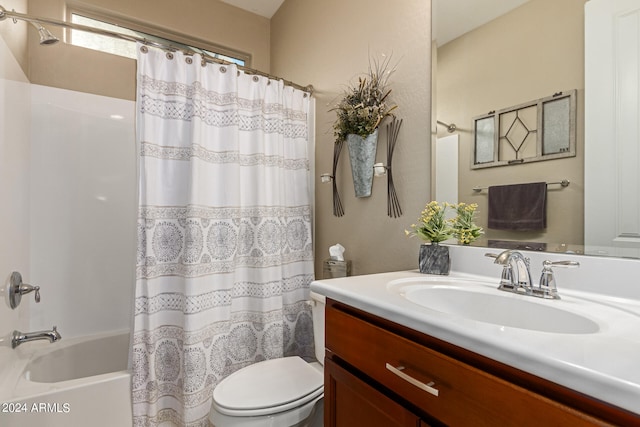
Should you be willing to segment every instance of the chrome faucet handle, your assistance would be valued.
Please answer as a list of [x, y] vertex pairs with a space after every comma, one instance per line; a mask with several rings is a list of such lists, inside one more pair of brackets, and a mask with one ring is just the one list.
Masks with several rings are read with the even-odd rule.
[[38, 303], [40, 302], [40, 287], [38, 286], [34, 286], [26, 284], [23, 284], [20, 289], [21, 294], [25, 294], [34, 291], [35, 302]]
[[39, 303], [41, 299], [40, 296], [40, 286], [34, 286], [24, 283], [23, 284], [21, 273], [13, 271], [10, 279], [9, 294], [10, 305], [13, 310], [20, 304], [21, 300], [21, 296], [27, 294], [31, 292], [35, 292], [35, 302]]
[[494, 263], [504, 265], [509, 263], [512, 258], [512, 257], [520, 255], [520, 253], [514, 250], [508, 249], [499, 253], [495, 258], [495, 259]]
[[516, 250], [509, 249], [503, 251], [499, 254], [488, 253], [484, 255], [495, 259], [494, 263], [501, 264], [505, 264], [509, 262], [513, 259], [518, 259], [523, 261], [529, 267], [530, 258], [525, 257], [522, 253]]
[[510, 264], [505, 261], [500, 263], [499, 258], [501, 254], [491, 253], [485, 253], [485, 257], [493, 258], [495, 260], [494, 263], [497, 263], [503, 266], [503, 269], [501, 274], [500, 285], [500, 289], [514, 289], [513, 282], [513, 270]]
[[543, 268], [538, 288], [534, 289], [534, 293], [543, 298], [550, 299], [560, 299], [557, 289], [555, 277], [553, 273], [552, 267], [574, 268], [580, 265], [578, 261], [557, 261], [553, 262], [546, 259], [543, 263]]

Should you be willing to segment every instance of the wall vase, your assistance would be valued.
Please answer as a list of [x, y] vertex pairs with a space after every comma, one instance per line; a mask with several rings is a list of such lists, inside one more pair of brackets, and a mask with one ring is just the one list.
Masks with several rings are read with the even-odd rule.
[[346, 139], [348, 148], [356, 198], [357, 197], [369, 197], [371, 193], [374, 171], [373, 166], [375, 162], [378, 134], [378, 128], [373, 133], [364, 138], [358, 135], [352, 134], [348, 134]]
[[446, 246], [442, 246], [437, 243], [433, 243], [429, 244], [423, 244], [420, 246], [419, 257], [419, 269], [421, 273], [443, 275], [448, 275], [450, 271], [450, 263], [449, 248]]

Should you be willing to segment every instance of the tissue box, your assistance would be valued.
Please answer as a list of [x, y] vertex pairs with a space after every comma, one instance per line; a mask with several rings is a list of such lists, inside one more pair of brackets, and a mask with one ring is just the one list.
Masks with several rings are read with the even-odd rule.
[[342, 277], [346, 277], [351, 275], [351, 260], [340, 261], [331, 259], [326, 259], [323, 264], [323, 278], [326, 279]]

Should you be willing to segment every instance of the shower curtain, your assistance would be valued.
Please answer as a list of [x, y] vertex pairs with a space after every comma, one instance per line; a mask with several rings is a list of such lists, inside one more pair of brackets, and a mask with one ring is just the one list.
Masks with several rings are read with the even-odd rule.
[[206, 426], [214, 387], [231, 372], [258, 361], [292, 355], [313, 358], [313, 336], [311, 314], [307, 301], [309, 284], [313, 277], [309, 143], [310, 96], [279, 81], [240, 72], [235, 66], [203, 63], [200, 56], [166, 52], [138, 45], [137, 136], [140, 151], [138, 241], [132, 355], [132, 394], [135, 426], [175, 425]]

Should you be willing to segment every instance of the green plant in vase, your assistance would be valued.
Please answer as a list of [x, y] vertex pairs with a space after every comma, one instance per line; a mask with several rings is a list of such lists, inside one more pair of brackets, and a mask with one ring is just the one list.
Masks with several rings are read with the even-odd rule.
[[417, 223], [411, 225], [411, 230], [405, 230], [406, 235], [411, 237], [416, 236], [432, 244], [422, 244], [420, 248], [419, 257], [419, 268], [422, 273], [430, 274], [447, 275], [450, 270], [449, 248], [446, 246], [440, 246], [439, 243], [453, 237], [455, 231], [451, 224], [450, 220], [446, 219], [446, 210], [452, 206], [447, 203], [439, 203], [436, 201], [431, 201], [425, 207]]
[[335, 151], [339, 154], [343, 143], [347, 141], [356, 197], [369, 197], [371, 192], [373, 173], [378, 137], [378, 128], [385, 118], [391, 116], [397, 105], [391, 104], [388, 99], [391, 91], [388, 87], [388, 80], [394, 70], [389, 68], [390, 57], [384, 57], [383, 61], [370, 60], [368, 73], [358, 79], [358, 84], [346, 88], [340, 100], [331, 110], [336, 112], [337, 116], [333, 126], [336, 146], [340, 148]]
[[445, 218], [446, 214], [446, 210], [451, 206], [447, 203], [440, 203], [436, 201], [432, 201], [427, 204], [422, 212], [417, 224], [411, 224], [412, 231], [405, 230], [405, 234], [410, 237], [416, 236], [427, 242], [438, 243], [452, 238], [455, 231], [450, 222]]
[[388, 80], [394, 70], [389, 70], [390, 58], [385, 57], [382, 62], [370, 61], [368, 73], [358, 79], [358, 84], [345, 89], [342, 97], [332, 110], [336, 112], [337, 118], [333, 126], [336, 143], [344, 141], [350, 133], [365, 138], [375, 132], [383, 120], [390, 115], [398, 107], [387, 100], [392, 90], [388, 88]]

